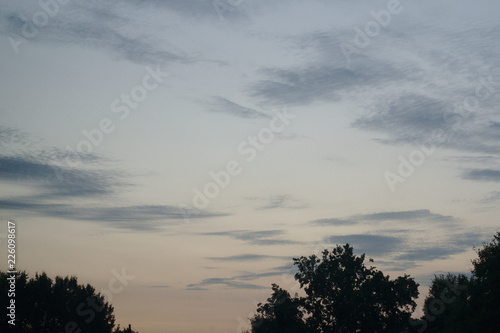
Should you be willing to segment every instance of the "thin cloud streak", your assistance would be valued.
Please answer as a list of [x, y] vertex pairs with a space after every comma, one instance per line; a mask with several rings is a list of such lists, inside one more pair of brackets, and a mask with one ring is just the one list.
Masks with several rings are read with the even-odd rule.
[[200, 233], [201, 235], [210, 236], [220, 236], [227, 237], [238, 240], [241, 240], [253, 245], [280, 245], [301, 244], [302, 242], [292, 240], [288, 239], [276, 238], [287, 233], [283, 230], [264, 230], [260, 231], [240, 230], [232, 230], [234, 231], [212, 232]]
[[320, 219], [309, 222], [309, 224], [320, 226], [343, 226], [361, 224], [373, 221], [383, 222], [390, 221], [419, 221], [423, 220], [440, 222], [445, 223], [452, 223], [456, 221], [456, 218], [434, 213], [427, 209], [418, 209], [420, 210], [398, 211], [391, 211], [368, 214], [355, 215], [345, 218], [328, 218]]
[[218, 113], [223, 113], [234, 116], [247, 119], [270, 119], [273, 118], [269, 115], [261, 112], [254, 109], [248, 108], [229, 100], [229, 99], [219, 96], [213, 96], [211, 105], [209, 109], [211, 112]]
[[470, 180], [489, 182], [500, 182], [500, 170], [488, 169], [472, 169], [474, 170], [469, 170], [463, 173], [462, 176], [463, 179]]
[[[186, 217], [183, 209], [176, 206], [156, 205], [146, 205], [114, 207], [78, 206], [63, 204], [39, 204], [27, 202], [19, 200], [0, 200], [0, 206], [2, 210], [23, 211], [39, 214], [46, 216], [104, 223], [109, 226], [122, 229], [127, 229], [141, 231], [151, 231], [159, 229], [163, 226], [173, 223], [182, 223]], [[190, 219], [201, 219], [227, 216], [227, 214], [202, 212], [198, 212], [195, 214], [190, 214]]]

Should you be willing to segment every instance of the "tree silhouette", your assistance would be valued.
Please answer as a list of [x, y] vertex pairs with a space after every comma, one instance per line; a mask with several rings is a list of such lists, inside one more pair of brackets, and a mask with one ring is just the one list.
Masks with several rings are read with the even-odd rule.
[[304, 333], [308, 330], [303, 318], [303, 312], [300, 308], [300, 300], [291, 297], [288, 291], [281, 289], [278, 285], [274, 284], [272, 286], [273, 293], [265, 304], [260, 303], [258, 304], [257, 313], [251, 320], [252, 328], [252, 333]]
[[471, 310], [467, 300], [469, 296], [470, 278], [463, 274], [454, 275], [449, 273], [446, 275], [435, 275], [433, 280], [429, 289], [429, 293], [425, 300], [424, 307], [424, 315], [420, 322], [413, 322], [417, 332], [422, 332], [427, 330], [428, 333], [443, 332], [469, 332], [474, 331], [471, 327], [472, 322], [463, 319], [468, 317]]
[[451, 274], [435, 276], [426, 299], [424, 309], [425, 314], [420, 321], [422, 325], [418, 332], [422, 332], [428, 325], [428, 332], [433, 333], [464, 332], [475, 332], [496, 333], [500, 332], [500, 232], [497, 232], [492, 241], [476, 251], [479, 258], [472, 260], [473, 266], [470, 279], [463, 274], [455, 275]]
[[475, 323], [481, 332], [500, 332], [500, 232], [497, 232], [492, 242], [477, 250], [478, 258], [473, 261], [472, 280], [472, 284], [470, 301], [476, 317]]
[[129, 324], [128, 328], [124, 329], [120, 329], [120, 325], [118, 325], [117, 329], [113, 332], [116, 333], [139, 333], [135, 331], [134, 332], [131, 328], [131, 325]]
[[[295, 278], [304, 290], [306, 296], [292, 298], [276, 285], [273, 285], [273, 294], [266, 305], [260, 305], [256, 315], [251, 321], [252, 327], [252, 333], [272, 332], [261, 327], [275, 327], [274, 332], [289, 332], [278, 318], [292, 318], [295, 327], [301, 327], [300, 332], [320, 332], [324, 333], [337, 332], [347, 333], [362, 332], [392, 332], [397, 333], [410, 331], [409, 319], [416, 306], [414, 299], [418, 297], [418, 285], [413, 279], [406, 275], [393, 280], [373, 267], [365, 267], [365, 255], [357, 256], [353, 254], [353, 248], [347, 244], [334, 248], [331, 252], [324, 250], [320, 258], [315, 255], [293, 259], [298, 268]], [[274, 303], [279, 299], [278, 292], [282, 293], [284, 301], [277, 307]], [[275, 309], [271, 313], [267, 309]]]
[[[113, 308], [100, 293], [96, 293], [95, 289], [90, 285], [79, 285], [76, 277], [62, 277], [58, 276], [53, 280], [48, 277], [46, 273], [36, 274], [34, 278], [29, 278], [27, 272], [21, 272], [15, 275], [15, 298], [3, 297], [8, 294], [10, 281], [6, 278], [13, 277], [10, 273], [0, 271], [0, 305], [4, 310], [8, 307], [11, 299], [15, 299], [15, 325], [8, 324], [9, 316], [0, 316], [0, 327], [9, 328], [9, 332], [38, 333], [72, 332], [77, 333], [112, 333], [115, 322]], [[116, 331], [131, 333], [134, 331]]]

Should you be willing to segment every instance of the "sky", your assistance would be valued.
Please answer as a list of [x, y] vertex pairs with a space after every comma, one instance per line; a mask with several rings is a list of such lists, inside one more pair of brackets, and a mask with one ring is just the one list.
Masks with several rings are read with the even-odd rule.
[[114, 305], [117, 322], [143, 333], [241, 332], [258, 304], [270, 296], [272, 282], [293, 293], [298, 291], [292, 258], [312, 255], [346, 242], [374, 261], [373, 265], [393, 278], [408, 273], [420, 284], [420, 305], [434, 274], [470, 271], [475, 248], [491, 240], [498, 227], [500, 195], [500, 57], [500, 3], [491, 0], [385, 1], [168, 0], [118, 1], [45, 0], [26, 2], [0, 0], [0, 216], [0, 252], [6, 254], [7, 220], [17, 222], [17, 267], [33, 274], [44, 271], [51, 276], [77, 275], [80, 283], [90, 283]]

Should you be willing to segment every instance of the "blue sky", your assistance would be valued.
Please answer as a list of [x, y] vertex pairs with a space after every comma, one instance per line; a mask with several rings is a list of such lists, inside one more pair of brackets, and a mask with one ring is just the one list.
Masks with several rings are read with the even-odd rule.
[[18, 221], [18, 268], [58, 275], [75, 275], [100, 290], [108, 290], [114, 272], [125, 270], [132, 278], [120, 291], [109, 295], [121, 325], [129, 323], [140, 332], [238, 332], [258, 302], [266, 300], [273, 282], [290, 291], [295, 289], [291, 257], [319, 253], [322, 249], [349, 242], [356, 251], [374, 259], [376, 267], [394, 276], [408, 273], [421, 283], [421, 304], [432, 273], [469, 271], [474, 247], [488, 241], [498, 229], [500, 193], [500, 115], [499, 5], [491, 1], [277, 1], [223, 0], [65, 1], [45, 0], [26, 3], [2, 1], [0, 12], [0, 118], [0, 218]]

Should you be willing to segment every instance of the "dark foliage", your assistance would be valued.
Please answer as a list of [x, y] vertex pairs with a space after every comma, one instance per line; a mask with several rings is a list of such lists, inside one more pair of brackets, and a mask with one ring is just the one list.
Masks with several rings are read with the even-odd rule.
[[472, 261], [473, 267], [470, 278], [462, 274], [456, 275], [451, 274], [436, 276], [432, 282], [425, 304], [424, 311], [426, 315], [420, 319], [418, 332], [426, 331], [431, 333], [468, 332], [500, 333], [500, 232], [497, 232], [492, 242], [477, 250], [478, 258]]
[[[27, 273], [23, 272], [13, 275], [0, 271], [0, 305], [4, 310], [9, 306], [10, 300], [15, 299], [15, 326], [8, 323], [10, 318], [4, 315], [0, 317], [0, 327], [8, 328], [8, 332], [37, 333], [73, 332], [86, 333], [112, 333], [115, 323], [113, 308], [91, 285], [79, 285], [76, 277], [57, 277], [53, 280], [44, 273], [36, 274], [34, 278], [29, 278]], [[9, 293], [11, 277], [15, 277], [15, 297], [3, 297]], [[117, 331], [117, 333], [134, 333], [134, 331]]]
[[[409, 319], [416, 306], [414, 299], [418, 296], [418, 285], [413, 279], [406, 275], [393, 280], [373, 267], [366, 267], [364, 263], [365, 255], [355, 256], [352, 248], [348, 244], [334, 248], [331, 252], [324, 250], [321, 257], [313, 256], [294, 259], [294, 264], [298, 266], [298, 273], [294, 276], [306, 293], [305, 297], [291, 297], [287, 292], [273, 284], [273, 293], [267, 304], [259, 306], [257, 313], [252, 320], [252, 333], [271, 332], [320, 332], [324, 333], [337, 332], [345, 333], [366, 332], [392, 332], [397, 333], [410, 331]], [[281, 300], [277, 306], [277, 300]]]

